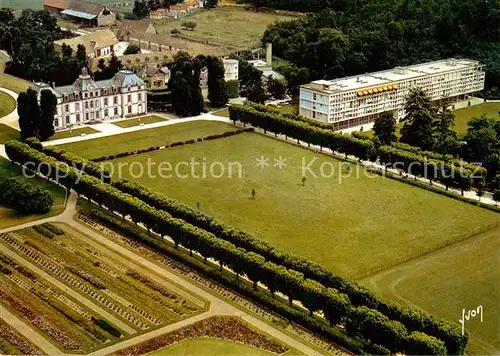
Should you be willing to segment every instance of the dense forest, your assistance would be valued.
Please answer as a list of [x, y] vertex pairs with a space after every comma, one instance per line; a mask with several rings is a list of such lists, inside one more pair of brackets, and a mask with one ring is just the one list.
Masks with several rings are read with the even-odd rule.
[[464, 57], [478, 60], [486, 65], [486, 98], [500, 97], [500, 1], [482, 0], [358, 0], [353, 1], [255, 0], [253, 5], [271, 7], [295, 11], [315, 11], [297, 20], [281, 22], [269, 26], [263, 37], [263, 43], [272, 42], [275, 55], [287, 60], [299, 68], [304, 67], [310, 70], [310, 79], [329, 79], [389, 68], [399, 65], [405, 65], [451, 57]]

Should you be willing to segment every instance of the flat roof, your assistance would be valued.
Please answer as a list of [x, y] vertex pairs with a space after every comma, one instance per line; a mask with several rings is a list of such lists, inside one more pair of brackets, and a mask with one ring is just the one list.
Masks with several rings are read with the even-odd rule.
[[66, 10], [61, 11], [61, 14], [87, 19], [89, 20], [97, 17], [97, 15], [87, 13], [79, 11], [77, 11], [69, 9], [64, 9]]
[[[468, 67], [480, 65], [478, 61], [467, 59], [444, 59], [441, 60], [403, 67], [397, 67], [392, 69], [331, 80], [318, 80], [301, 86], [301, 88], [330, 93], [356, 90], [369, 87], [390, 84], [396, 82], [433, 74], [443, 73], [455, 70], [463, 69]], [[322, 89], [317, 87], [322, 85]]]

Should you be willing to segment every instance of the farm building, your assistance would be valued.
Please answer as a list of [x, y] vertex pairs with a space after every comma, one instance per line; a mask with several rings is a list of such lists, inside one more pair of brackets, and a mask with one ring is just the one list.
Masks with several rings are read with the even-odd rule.
[[62, 11], [67, 9], [69, 4], [68, 5], [68, 1], [64, 0], [44, 0], [44, 10], [45, 10], [52, 14], [58, 14]]
[[103, 29], [80, 36], [69, 39], [58, 40], [53, 43], [56, 51], [61, 52], [63, 44], [69, 45], [76, 54], [77, 47], [81, 44], [86, 48], [86, 52], [89, 58], [95, 58], [108, 56], [115, 51], [115, 48], [118, 44], [118, 40], [113, 32], [109, 29]]
[[[103, 26], [109, 26], [114, 24], [116, 20], [116, 15], [110, 10], [108, 6], [91, 2], [80, 0], [72, 0], [65, 9], [60, 12], [61, 16], [70, 20], [81, 23], [88, 27]], [[56, 1], [54, 0], [45, 0], [48, 1]]]

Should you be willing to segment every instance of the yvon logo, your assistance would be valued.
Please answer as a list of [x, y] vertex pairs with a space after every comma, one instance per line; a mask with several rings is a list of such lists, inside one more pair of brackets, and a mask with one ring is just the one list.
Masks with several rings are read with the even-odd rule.
[[483, 307], [479, 305], [476, 309], [468, 310], [466, 314], [466, 309], [462, 309], [462, 316], [459, 320], [462, 326], [462, 335], [464, 335], [465, 329], [465, 321], [469, 321], [471, 318], [475, 318], [478, 315], [480, 315], [480, 319], [482, 323], [483, 321]]

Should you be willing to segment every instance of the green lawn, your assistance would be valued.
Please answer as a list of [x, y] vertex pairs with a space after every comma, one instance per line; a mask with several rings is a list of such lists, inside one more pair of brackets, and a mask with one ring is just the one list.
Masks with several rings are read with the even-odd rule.
[[81, 127], [83, 128], [78, 128], [70, 130], [66, 130], [57, 132], [49, 139], [49, 141], [79, 136], [83, 134], [89, 135], [90, 134], [98, 133], [101, 132], [97, 130], [90, 127]]
[[[148, 158], [157, 163], [167, 161], [174, 165], [178, 162], [206, 162], [208, 173], [213, 162], [220, 162], [227, 168], [224, 178], [197, 179], [192, 176], [190, 168], [180, 169], [180, 175], [188, 174], [190, 178], [173, 179], [143, 176], [137, 180], [155, 190], [195, 206], [199, 201], [201, 210], [220, 219], [232, 226], [240, 228], [272, 243], [278, 247], [311, 259], [346, 277], [359, 278], [467, 237], [500, 222], [500, 215], [401, 183], [380, 177], [366, 177], [358, 166], [349, 165], [352, 175], [359, 173], [359, 178], [353, 177], [339, 181], [338, 166], [341, 162], [330, 157], [313, 153], [307, 150], [257, 134], [247, 133], [236, 136], [120, 159], [113, 161], [116, 169], [120, 162], [145, 162]], [[308, 172], [305, 187], [301, 183], [303, 159], [306, 164], [316, 158], [312, 166], [316, 175], [320, 174], [320, 166], [324, 163], [324, 172], [327, 177], [330, 173], [329, 165], [334, 165], [335, 173], [332, 178], [313, 178]], [[271, 167], [262, 170], [256, 167], [257, 160], [261, 155], [270, 159]], [[241, 178], [238, 178], [238, 169], [232, 166], [233, 179], [228, 177], [229, 162], [241, 162]], [[286, 159], [287, 167], [280, 170], [272, 166], [280, 156]], [[123, 178], [132, 178], [127, 168], [121, 170]], [[257, 196], [255, 200], [249, 198], [252, 189], [256, 190]], [[198, 176], [202, 173], [201, 168], [194, 174]]]
[[16, 130], [4, 124], [0, 124], [0, 144], [4, 144], [6, 141], [13, 140], [19, 140], [20, 138], [19, 131]]
[[0, 175], [5, 174], [9, 176], [19, 176], [19, 179], [25, 180], [29, 180], [29, 182], [49, 190], [55, 197], [52, 211], [45, 215], [25, 216], [20, 216], [13, 210], [0, 206], [0, 229], [3, 228], [28, 222], [61, 213], [64, 209], [65, 195], [65, 191], [61, 188], [45, 180], [37, 178], [27, 178], [21, 177], [21, 170], [18, 166], [11, 163], [0, 156]]
[[148, 124], [165, 121], [168, 120], [164, 118], [156, 115], [150, 115], [148, 116], [139, 118], [135, 118], [121, 121], [113, 122], [111, 123], [114, 125], [118, 126], [122, 128], [125, 128], [137, 126], [141, 124]]
[[11, 96], [6, 93], [2, 92], [0, 92], [0, 118], [5, 116], [9, 114], [15, 110], [16, 108], [16, 102]]
[[134, 150], [143, 149], [153, 146], [162, 146], [174, 142], [182, 141], [230, 131], [238, 130], [238, 127], [224, 123], [212, 121], [200, 121], [202, 120], [142, 130], [118, 135], [72, 143], [60, 146], [65, 149], [73, 152], [87, 158], [93, 158], [115, 154]]
[[467, 353], [486, 355], [500, 354], [500, 321], [498, 317], [500, 313], [500, 290], [498, 284], [500, 280], [500, 271], [498, 267], [500, 246], [500, 227], [474, 238], [448, 247], [430, 254], [424, 257], [385, 271], [362, 281], [368, 287], [384, 298], [417, 305], [434, 315], [438, 315], [455, 322], [461, 318], [462, 309], [470, 310], [480, 305], [483, 305], [483, 323], [477, 317], [465, 322], [465, 328], [470, 335]]
[[250, 346], [231, 341], [205, 338], [196, 338], [198, 339], [185, 340], [160, 350], [148, 354], [154, 356], [168, 355], [189, 356], [193, 355], [202, 356], [224, 356], [249, 355], [262, 356], [273, 355], [273, 353], [269, 352]]
[[469, 107], [460, 109], [454, 111], [455, 117], [455, 125], [454, 129], [457, 133], [459, 137], [464, 137], [467, 132], [467, 122], [473, 117], [477, 117], [481, 115], [481, 114], [485, 114], [489, 117], [495, 118], [500, 120], [500, 102], [489, 102]]
[[[264, 13], [252, 12], [239, 7], [230, 6], [232, 7], [221, 7], [211, 10], [205, 10], [197, 11], [178, 20], [160, 20], [156, 21], [156, 26], [160, 33], [170, 34], [172, 29], [179, 29], [184, 36], [192, 37], [196, 39], [209, 40], [241, 47], [251, 47], [260, 46], [260, 41], [263, 34], [269, 25], [276, 21], [280, 21], [294, 19], [293, 17]], [[184, 30], [181, 25], [186, 20], [191, 20], [196, 21], [197, 25], [194, 31]]]

